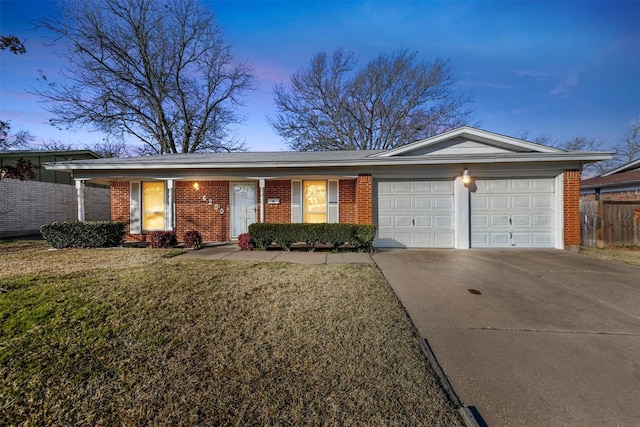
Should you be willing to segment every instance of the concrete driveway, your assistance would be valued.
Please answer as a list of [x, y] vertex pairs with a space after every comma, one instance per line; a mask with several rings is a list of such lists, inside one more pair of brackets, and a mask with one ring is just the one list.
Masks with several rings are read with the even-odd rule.
[[399, 250], [379, 252], [372, 256], [404, 305], [422, 337], [426, 338], [463, 405], [476, 407], [489, 426], [640, 426], [640, 268], [591, 258], [558, 250]]

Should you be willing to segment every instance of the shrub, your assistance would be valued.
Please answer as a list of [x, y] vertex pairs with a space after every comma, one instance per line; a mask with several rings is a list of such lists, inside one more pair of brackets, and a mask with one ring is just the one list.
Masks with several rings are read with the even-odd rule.
[[253, 241], [248, 233], [243, 233], [238, 236], [238, 244], [241, 250], [250, 250], [254, 249], [255, 245]]
[[40, 232], [49, 245], [55, 248], [81, 248], [112, 247], [121, 245], [124, 239], [125, 231], [125, 224], [121, 222], [107, 221], [71, 221], [69, 222], [55, 222], [44, 225], [40, 228]]
[[177, 246], [178, 242], [176, 234], [174, 231], [153, 231], [149, 233], [150, 243], [150, 248], [172, 248]]
[[201, 235], [197, 230], [187, 231], [184, 235], [184, 247], [187, 248], [200, 249], [202, 246], [202, 242], [203, 240]]
[[348, 243], [353, 249], [369, 251], [373, 249], [373, 241], [375, 237], [375, 226], [367, 224], [330, 224], [326, 223], [314, 224], [301, 223], [289, 224], [256, 223], [249, 226], [249, 233], [257, 249], [265, 249], [273, 243], [288, 251], [293, 243], [306, 243], [310, 249], [319, 244], [328, 244], [335, 248]]

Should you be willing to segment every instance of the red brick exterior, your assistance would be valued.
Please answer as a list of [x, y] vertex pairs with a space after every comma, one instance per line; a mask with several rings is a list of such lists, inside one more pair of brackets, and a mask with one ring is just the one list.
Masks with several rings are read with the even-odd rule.
[[578, 248], [580, 244], [581, 230], [579, 207], [580, 193], [580, 170], [568, 170], [564, 172], [564, 235], [563, 237], [565, 249], [570, 250]]
[[[265, 222], [274, 223], [291, 223], [291, 180], [267, 180], [265, 183]], [[267, 201], [270, 198], [279, 198], [279, 204], [268, 204]]]
[[369, 174], [364, 175], [359, 175], [356, 181], [356, 199], [355, 203], [356, 207], [356, 223], [361, 224], [373, 224], [373, 208], [372, 204], [373, 192], [373, 187], [372, 176]]
[[[608, 192], [601, 192], [599, 199], [603, 201], [640, 201], [640, 190], [626, 190], [628, 191]], [[593, 201], [597, 200], [595, 192], [590, 194], [584, 194], [580, 196], [580, 199], [586, 201]]]
[[[230, 185], [228, 181], [198, 181], [199, 189], [194, 188], [194, 181], [175, 181], [175, 223], [179, 241], [187, 230], [198, 230], [206, 241], [229, 241], [230, 218], [229, 213]], [[340, 223], [373, 224], [373, 183], [371, 175], [359, 175], [357, 179], [343, 179], [339, 181], [339, 207]], [[566, 249], [578, 248], [580, 244], [580, 216], [579, 212], [580, 188], [580, 172], [576, 170], [569, 170], [564, 172], [564, 245]], [[279, 204], [265, 204], [265, 222], [280, 223], [291, 223], [291, 180], [267, 180], [265, 184], [265, 201], [270, 198], [279, 198]], [[130, 218], [130, 183], [126, 181], [111, 182], [111, 220], [124, 222], [128, 233]], [[126, 241], [145, 240], [143, 235], [131, 235], [127, 233]], [[224, 215], [214, 209], [215, 204], [225, 209]], [[257, 209], [260, 213], [259, 200], [256, 200]], [[207, 201], [202, 200], [203, 195], [207, 195]]]
[[140, 241], [143, 237], [140, 235], [133, 235], [129, 234], [130, 216], [130, 185], [129, 181], [115, 181], [110, 183], [111, 207], [111, 220], [126, 223], [125, 232], [125, 241]]
[[[182, 240], [185, 231], [196, 230], [200, 232], [204, 241], [227, 241], [229, 237], [229, 203], [230, 192], [229, 181], [198, 181], [199, 189], [194, 188], [195, 181], [176, 181], [175, 186], [175, 221], [178, 240]], [[224, 209], [224, 213], [220, 214], [220, 208]], [[214, 209], [217, 204], [218, 210]], [[206, 196], [206, 201], [202, 199]]]
[[356, 212], [356, 179], [345, 179], [343, 180], [339, 180], [339, 221], [342, 223], [350, 223], [352, 224], [357, 223]]

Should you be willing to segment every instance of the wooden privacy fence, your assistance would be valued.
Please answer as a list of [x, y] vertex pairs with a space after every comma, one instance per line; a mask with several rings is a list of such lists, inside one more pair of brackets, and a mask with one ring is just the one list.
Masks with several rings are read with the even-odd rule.
[[596, 246], [600, 247], [611, 246], [640, 246], [640, 201], [580, 201], [581, 223], [581, 244], [585, 246]]

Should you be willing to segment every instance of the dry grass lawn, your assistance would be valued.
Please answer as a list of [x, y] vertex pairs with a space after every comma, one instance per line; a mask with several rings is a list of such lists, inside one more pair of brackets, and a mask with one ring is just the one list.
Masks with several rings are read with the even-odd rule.
[[634, 265], [640, 266], [640, 247], [629, 248], [621, 247], [600, 248], [586, 247], [581, 247], [580, 253], [587, 256]]
[[192, 260], [172, 256], [180, 252], [145, 249], [48, 250], [41, 242], [0, 242], [0, 346], [0, 425], [462, 425], [455, 409], [447, 399], [421, 351], [414, 328], [379, 271], [370, 265], [310, 265]]

